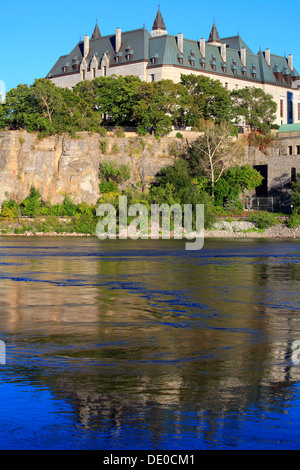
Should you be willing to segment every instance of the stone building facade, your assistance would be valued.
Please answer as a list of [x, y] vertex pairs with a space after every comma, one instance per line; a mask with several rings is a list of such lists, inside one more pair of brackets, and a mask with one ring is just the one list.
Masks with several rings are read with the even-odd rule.
[[261, 173], [264, 178], [262, 185], [249, 195], [253, 197], [266, 198], [275, 198], [283, 210], [290, 210], [290, 198], [292, 183], [296, 181], [300, 172], [300, 123], [295, 124], [284, 125], [279, 128], [276, 142], [268, 148], [265, 154], [253, 147], [247, 147], [247, 162]]
[[283, 57], [271, 53], [269, 49], [254, 54], [248, 46], [239, 35], [221, 39], [214, 23], [208, 40], [202, 39], [196, 41], [185, 38], [181, 32], [177, 36], [169, 35], [159, 9], [150, 34], [145, 28], [124, 32], [118, 27], [113, 34], [102, 37], [97, 23], [91, 38], [85, 35], [83, 41], [79, 41], [71, 52], [59, 58], [47, 75], [57, 86], [73, 88], [81, 80], [90, 80], [97, 77], [115, 75], [134, 75], [145, 81], [157, 81], [163, 79], [170, 79], [175, 82], [179, 82], [182, 74], [206, 75], [213, 79], [219, 79], [226, 89], [232, 90], [247, 87], [259, 87], [272, 96], [277, 105], [277, 114], [275, 122], [279, 125], [300, 122], [300, 74], [295, 70], [293, 56]]

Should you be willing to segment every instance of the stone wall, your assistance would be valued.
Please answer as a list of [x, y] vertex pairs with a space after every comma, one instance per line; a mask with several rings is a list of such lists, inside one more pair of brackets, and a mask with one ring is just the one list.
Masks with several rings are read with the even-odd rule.
[[[141, 137], [132, 135], [120, 138], [113, 136], [102, 136], [98, 134], [79, 133], [74, 139], [69, 136], [52, 136], [39, 140], [36, 134], [30, 134], [24, 131], [6, 131], [0, 133], [0, 204], [9, 197], [13, 198], [20, 202], [27, 196], [32, 185], [39, 189], [43, 199], [54, 204], [62, 201], [66, 194], [70, 194], [76, 204], [85, 201], [90, 204], [96, 203], [100, 196], [99, 187], [99, 173], [101, 162], [113, 160], [120, 164], [128, 164], [130, 169], [131, 177], [129, 182], [146, 186], [160, 169], [166, 166], [171, 165], [176, 157], [183, 153], [186, 140], [172, 137], [164, 137], [159, 141], [152, 136]], [[197, 135], [193, 133], [190, 140], [196, 139]]]
[[[246, 160], [252, 167], [264, 165], [267, 165], [267, 197], [276, 196], [274, 197], [281, 196], [283, 205], [288, 205], [290, 200], [292, 178], [300, 172], [300, 156], [297, 152], [297, 146], [300, 145], [300, 136], [291, 136], [279, 137], [275, 144], [267, 149], [266, 155], [253, 147], [247, 147]], [[289, 150], [289, 147], [292, 147], [292, 154], [288, 154]], [[251, 196], [255, 196], [255, 191], [248, 194]]]

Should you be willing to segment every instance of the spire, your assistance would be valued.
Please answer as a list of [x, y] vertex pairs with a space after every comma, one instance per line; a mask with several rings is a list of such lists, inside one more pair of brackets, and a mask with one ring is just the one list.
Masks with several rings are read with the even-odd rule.
[[160, 11], [160, 7], [159, 5], [157, 14], [153, 24], [152, 30], [166, 30], [166, 27]]
[[158, 6], [158, 11], [152, 27], [151, 36], [156, 36], [167, 35], [166, 27], [160, 11], [160, 6]]
[[96, 21], [96, 25], [93, 33], [91, 39], [93, 39], [100, 38], [101, 36], [100, 30], [99, 29], [97, 19]]
[[209, 38], [207, 42], [210, 43], [219, 43], [221, 42], [220, 39], [215, 23], [215, 19], [213, 22], [213, 24]]

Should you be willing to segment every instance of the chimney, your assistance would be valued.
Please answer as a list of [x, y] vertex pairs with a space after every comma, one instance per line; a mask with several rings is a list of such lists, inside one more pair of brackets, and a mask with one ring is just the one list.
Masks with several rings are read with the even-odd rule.
[[205, 39], [203, 38], [201, 39], [200, 40], [200, 52], [203, 58], [205, 58], [206, 54], [206, 46]]
[[246, 67], [246, 48], [241, 48], [241, 60], [243, 67]]
[[120, 51], [121, 47], [121, 29], [119, 28], [116, 29], [115, 38], [115, 49], [116, 49], [115, 51], [116, 53]]
[[221, 57], [224, 63], [226, 63], [226, 43], [221, 43]]
[[291, 71], [293, 71], [294, 67], [293, 69], [293, 55], [289, 55], [288, 58], [288, 65]]
[[183, 34], [181, 33], [179, 33], [177, 37], [177, 45], [179, 50], [182, 55], [183, 53]]
[[266, 49], [265, 52], [265, 59], [267, 63], [268, 67], [269, 66], [271, 65], [270, 54], [270, 49]]
[[86, 58], [88, 56], [89, 52], [89, 37], [90, 36], [86, 35], [84, 37], [84, 58]]

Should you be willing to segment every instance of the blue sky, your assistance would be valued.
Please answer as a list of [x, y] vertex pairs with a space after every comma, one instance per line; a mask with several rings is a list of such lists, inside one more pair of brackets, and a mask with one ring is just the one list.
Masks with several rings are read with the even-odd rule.
[[[35, 78], [45, 77], [59, 56], [68, 53], [85, 34], [92, 34], [97, 19], [102, 36], [112, 34], [118, 26], [124, 31], [135, 29], [145, 26], [150, 31], [157, 12], [158, 2], [149, 1], [141, 2], [136, 0], [107, 2], [96, 0], [74, 1], [66, 0], [52, 0], [44, 3], [36, 0], [18, 1], [2, 2], [1, 9], [2, 22], [0, 31], [1, 51], [0, 79], [5, 82], [7, 91], [21, 83], [32, 84]], [[214, 17], [221, 38], [239, 34], [255, 53], [270, 47], [271, 53], [282, 55], [293, 54], [295, 68], [300, 71], [300, 55], [299, 24], [300, 2], [296, 0], [288, 5], [288, 11], [282, 11], [283, 3], [278, 1], [266, 1], [238, 2], [233, 0], [208, 2], [196, 0], [160, 0], [160, 7], [169, 34], [175, 35], [181, 32], [186, 38], [193, 39], [208, 38]]]

